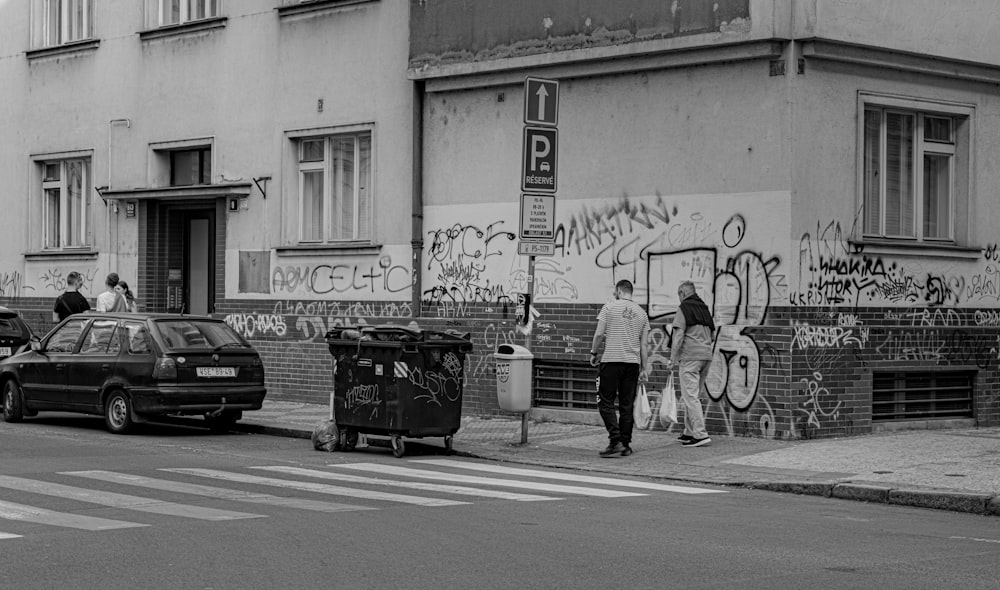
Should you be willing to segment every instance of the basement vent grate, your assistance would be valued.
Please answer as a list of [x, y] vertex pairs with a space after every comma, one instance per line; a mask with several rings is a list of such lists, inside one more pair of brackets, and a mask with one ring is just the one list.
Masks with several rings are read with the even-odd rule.
[[938, 419], [973, 418], [973, 388], [975, 372], [893, 372], [891, 373], [874, 373], [873, 378], [872, 403], [872, 422], [881, 422]]
[[597, 369], [586, 363], [577, 362], [542, 360], [535, 357], [533, 364], [534, 405], [538, 407], [583, 410], [596, 410], [597, 406], [596, 385]]

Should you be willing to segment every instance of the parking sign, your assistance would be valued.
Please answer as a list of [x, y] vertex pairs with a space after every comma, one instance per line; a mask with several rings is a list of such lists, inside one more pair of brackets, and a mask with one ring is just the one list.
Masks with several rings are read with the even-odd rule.
[[526, 192], [557, 192], [557, 166], [558, 132], [556, 128], [524, 127], [523, 161], [522, 168], [522, 190]]

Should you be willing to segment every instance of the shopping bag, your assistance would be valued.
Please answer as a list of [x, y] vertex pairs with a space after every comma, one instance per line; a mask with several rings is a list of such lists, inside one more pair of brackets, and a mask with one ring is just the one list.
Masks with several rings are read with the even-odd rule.
[[670, 374], [662, 391], [659, 412], [659, 420], [662, 425], [666, 426], [678, 422], [677, 411], [677, 405], [676, 394], [673, 382], [673, 375]]
[[633, 408], [633, 415], [635, 427], [639, 429], [646, 428], [652, 416], [651, 408], [644, 384], [639, 384], [636, 391], [636, 395]]

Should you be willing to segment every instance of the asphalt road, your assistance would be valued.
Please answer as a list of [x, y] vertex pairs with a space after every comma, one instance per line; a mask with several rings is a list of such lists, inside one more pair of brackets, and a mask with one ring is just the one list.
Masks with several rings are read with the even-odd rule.
[[629, 478], [609, 482], [594, 474], [530, 467], [531, 473], [496, 472], [494, 463], [422, 453], [420, 445], [408, 444], [408, 456], [398, 460], [382, 449], [330, 454], [313, 451], [308, 441], [248, 434], [214, 435], [205, 430], [171, 425], [147, 425], [135, 436], [114, 436], [104, 432], [102, 418], [45, 416], [0, 427], [0, 589], [145, 589], [406, 588], [542, 588], [721, 588], [996, 588], [1000, 573], [1000, 518], [739, 489], [699, 487]]

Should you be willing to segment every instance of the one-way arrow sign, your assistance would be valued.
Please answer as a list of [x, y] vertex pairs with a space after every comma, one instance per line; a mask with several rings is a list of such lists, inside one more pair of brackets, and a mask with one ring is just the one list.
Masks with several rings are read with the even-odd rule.
[[558, 122], [558, 101], [559, 81], [527, 77], [525, 81], [525, 109], [524, 120], [525, 124], [556, 126]]

